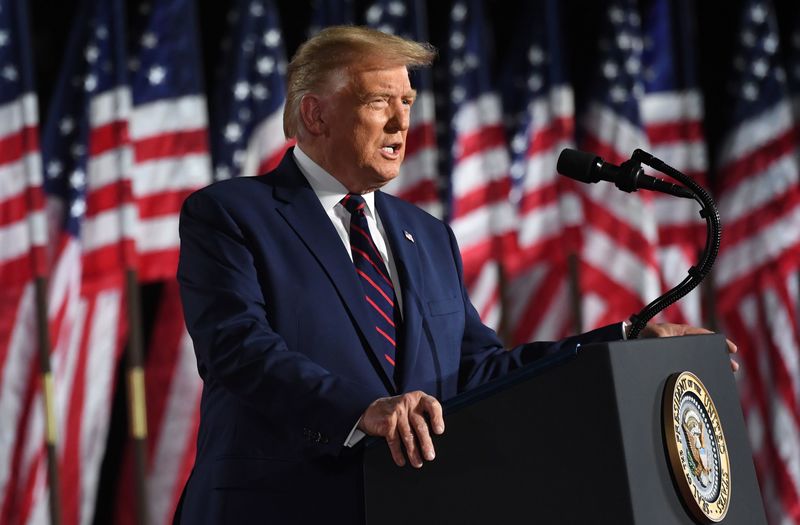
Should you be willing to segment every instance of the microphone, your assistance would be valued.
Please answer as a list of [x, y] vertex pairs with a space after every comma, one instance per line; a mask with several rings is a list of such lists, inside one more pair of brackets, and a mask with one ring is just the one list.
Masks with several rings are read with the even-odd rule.
[[601, 180], [612, 182], [622, 191], [631, 192], [641, 189], [646, 189], [665, 193], [684, 198], [694, 198], [693, 194], [685, 187], [654, 177], [645, 174], [639, 162], [632, 159], [624, 162], [619, 166], [610, 163], [604, 162], [602, 158], [591, 153], [567, 148], [561, 152], [557, 162], [557, 171], [561, 174], [584, 183], [595, 183]]

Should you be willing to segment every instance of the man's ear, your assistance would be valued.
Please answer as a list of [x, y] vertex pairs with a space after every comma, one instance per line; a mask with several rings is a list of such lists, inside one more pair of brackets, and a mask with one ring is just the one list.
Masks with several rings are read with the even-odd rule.
[[323, 119], [322, 112], [321, 101], [318, 96], [311, 94], [306, 94], [301, 98], [300, 105], [300, 116], [306, 130], [313, 135], [320, 135], [324, 133], [326, 125]]

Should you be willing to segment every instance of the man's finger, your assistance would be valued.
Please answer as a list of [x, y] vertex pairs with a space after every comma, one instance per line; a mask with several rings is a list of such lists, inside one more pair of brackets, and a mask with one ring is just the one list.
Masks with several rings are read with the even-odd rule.
[[397, 466], [401, 467], [405, 465], [405, 457], [403, 453], [398, 432], [397, 425], [393, 425], [385, 437], [393, 459]]
[[430, 418], [432, 428], [435, 434], [439, 435], [443, 433], [445, 429], [442, 407], [438, 400], [431, 396], [427, 396], [423, 401], [424, 403], [423, 408]]
[[416, 445], [416, 441], [410, 424], [407, 415], [405, 416], [401, 416], [398, 421], [398, 431], [399, 433], [406, 451], [406, 454], [412, 466], [418, 468], [422, 466], [422, 459]]
[[432, 461], [435, 457], [435, 452], [428, 427], [428, 423], [422, 415], [415, 413], [410, 415], [411, 425], [415, 432], [418, 444], [424, 458], [428, 461]]

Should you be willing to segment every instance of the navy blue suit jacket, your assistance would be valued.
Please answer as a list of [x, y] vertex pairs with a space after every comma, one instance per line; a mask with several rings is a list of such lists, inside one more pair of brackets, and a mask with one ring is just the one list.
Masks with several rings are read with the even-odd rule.
[[612, 326], [555, 343], [532, 343], [505, 351], [495, 333], [481, 322], [464, 289], [460, 256], [452, 231], [445, 224], [412, 205], [379, 191], [374, 198], [398, 270], [403, 300], [403, 322], [398, 331], [398, 361], [394, 377], [387, 376], [372, 350], [377, 336], [350, 258], [325, 211], [289, 153], [275, 171], [263, 176], [228, 180], [202, 189], [188, 198], [180, 215], [181, 250], [178, 274], [187, 326], [194, 343], [200, 374], [204, 382], [196, 462], [180, 508], [182, 523], [308, 523], [317, 522], [358, 523], [363, 521], [360, 452], [342, 447], [355, 422], [374, 399], [419, 389], [444, 400], [558, 349], [584, 342], [619, 339], [620, 326]]

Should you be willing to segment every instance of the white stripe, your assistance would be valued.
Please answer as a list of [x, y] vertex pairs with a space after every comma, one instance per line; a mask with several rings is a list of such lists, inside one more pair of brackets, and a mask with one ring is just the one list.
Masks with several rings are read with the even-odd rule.
[[659, 294], [660, 287], [658, 277], [654, 269], [648, 266], [639, 255], [618, 244], [603, 231], [587, 226], [584, 237], [584, 244], [582, 251], [585, 261], [608, 276], [621, 286], [636, 296], [648, 302], [656, 298]]
[[535, 300], [537, 293], [541, 286], [543, 278], [546, 276], [549, 265], [547, 262], [539, 262], [528, 267], [517, 277], [510, 281], [506, 289], [509, 298], [508, 307], [505, 311], [511, 323], [512, 330], [514, 330], [522, 323], [531, 323], [530, 319], [522, 319], [531, 300]]
[[114, 88], [92, 97], [89, 106], [89, 113], [90, 123], [92, 127], [97, 127], [102, 126], [116, 122], [126, 122], [130, 115], [131, 103], [131, 94], [130, 89], [126, 86]]
[[435, 124], [435, 105], [433, 92], [427, 91], [422, 91], [417, 93], [417, 97], [412, 106], [410, 115], [411, 129], [427, 124]]
[[452, 221], [450, 225], [457, 239], [462, 251], [466, 251], [475, 245], [487, 241], [494, 235], [500, 235], [515, 230], [516, 224], [514, 210], [506, 200], [495, 205], [478, 207], [471, 212]]
[[[658, 247], [657, 252], [661, 274], [667, 286], [672, 287], [676, 285], [684, 279], [688, 273], [688, 269], [697, 261], [687, 259], [683, 250], [679, 248], [665, 247]], [[675, 304], [689, 324], [696, 326], [700, 326], [702, 324], [700, 287], [697, 287]]]
[[437, 153], [435, 147], [428, 147], [419, 150], [412, 156], [405, 159], [400, 169], [400, 174], [381, 189], [395, 195], [405, 192], [409, 188], [413, 187], [423, 181], [430, 180], [435, 182], [438, 172], [438, 168], [436, 163]]
[[563, 230], [561, 215], [560, 203], [556, 200], [546, 205], [542, 205], [538, 206], [519, 218], [518, 233], [518, 240], [520, 248], [524, 249], [543, 241], [562, 234]]
[[147, 491], [149, 499], [150, 522], [154, 524], [166, 524], [171, 522], [175, 502], [173, 498], [176, 490], [177, 477], [182, 467], [186, 452], [185, 447], [190, 442], [187, 438], [195, 432], [195, 416], [202, 387], [202, 383], [197, 372], [197, 364], [191, 340], [188, 333], [184, 330], [177, 349], [178, 359], [173, 372], [159, 434], [157, 439], [147, 478]]
[[560, 141], [547, 150], [539, 152], [527, 158], [525, 164], [525, 173], [523, 176], [523, 189], [524, 193], [534, 192], [552, 184], [560, 177], [556, 169], [558, 154], [561, 150], [571, 145], [569, 141]]
[[642, 121], [646, 124], [657, 124], [688, 120], [701, 121], [704, 117], [704, 105], [702, 95], [698, 90], [691, 89], [684, 91], [676, 91], [652, 93], [647, 93], [641, 102], [640, 107]]
[[26, 127], [33, 127], [38, 125], [38, 105], [36, 95], [32, 93], [21, 94], [20, 97], [6, 104], [0, 106], [0, 139], [17, 133], [22, 129]]
[[200, 95], [189, 95], [178, 98], [163, 99], [145, 104], [134, 106], [131, 115], [129, 128], [130, 138], [134, 141], [149, 137], [176, 132], [207, 128], [208, 122], [205, 97]]
[[286, 140], [283, 130], [283, 103], [279, 108], [260, 123], [253, 131], [249, 139], [244, 163], [241, 170], [240, 176], [252, 176], [259, 175], [258, 170], [260, 164], [273, 156], [284, 147]]
[[800, 490], [800, 435], [791, 410], [778, 392], [772, 392], [771, 400], [773, 409], [772, 434], [778, 438], [774, 442], [780, 460], [787, 472], [792, 484], [792, 490], [796, 495]]
[[792, 386], [792, 391], [795, 398], [800, 396], [800, 356], [800, 349], [797, 342], [794, 338], [794, 331], [791, 327], [797, 327], [797, 319], [792, 318], [774, 289], [770, 288], [762, 292], [762, 298], [767, 315], [769, 327], [765, 335], [772, 340], [773, 347], [777, 349], [782, 362], [788, 373], [788, 379]]
[[131, 169], [132, 179], [133, 195], [138, 198], [157, 194], [162, 192], [189, 189], [197, 189], [211, 183], [211, 171], [210, 158], [207, 153], [193, 153], [175, 157], [156, 159], [151, 161], [135, 163]]
[[793, 211], [781, 219], [773, 222], [735, 245], [728, 248], [721, 253], [716, 265], [714, 273], [717, 287], [724, 287], [734, 280], [752, 271], [753, 268], [781, 257], [785, 250], [793, 248], [800, 242], [800, 207], [796, 207]]
[[502, 110], [499, 96], [496, 93], [490, 92], [482, 95], [461, 105], [453, 119], [453, 125], [457, 135], [469, 134], [478, 131], [482, 128], [488, 126], [500, 125], [502, 122]]
[[554, 120], [574, 117], [575, 110], [574, 105], [574, 95], [571, 86], [554, 86], [545, 96], [539, 97], [530, 103], [527, 110], [531, 120], [531, 125], [538, 129], [544, 129], [550, 126]]
[[482, 320], [488, 326], [493, 329], [497, 328], [499, 319], [497, 306], [491, 306], [493, 302], [499, 303], [499, 296], [492, 298], [496, 295], [499, 284], [499, 269], [496, 263], [492, 261], [487, 263], [481, 268], [480, 273], [473, 285], [468, 291], [469, 298], [479, 314], [490, 308], [490, 309]]
[[103, 459], [110, 415], [114, 371], [121, 302], [121, 292], [116, 288], [98, 293], [96, 300], [88, 341], [86, 370], [92, 372], [85, 375], [85, 392], [80, 429], [80, 478], [81, 484], [80, 523], [86, 525], [92, 522], [95, 506], [97, 486], [99, 480], [101, 460]]
[[666, 226], [675, 225], [679, 226], [704, 224], [704, 220], [700, 215], [700, 206], [696, 201], [688, 199], [677, 199], [673, 197], [659, 198], [653, 199], [651, 204], [659, 226]]
[[586, 291], [583, 295], [581, 302], [582, 316], [583, 325], [580, 329], [584, 331], [597, 328], [598, 321], [607, 309], [607, 302], [600, 296], [590, 291]]
[[[22, 403], [27, 385], [28, 373], [36, 357], [36, 339], [34, 291], [33, 283], [28, 283], [22, 292], [15, 311], [15, 320], [8, 343], [6, 360], [0, 372], [0, 417], [0, 428], [0, 510], [3, 506], [11, 472], [12, 457], [16, 446], [23, 443], [17, 443], [17, 433], [23, 408]], [[25, 439], [26, 435], [20, 435], [21, 439]]]
[[23, 193], [28, 187], [38, 187], [42, 185], [43, 181], [41, 166], [41, 161], [38, 152], [31, 152], [12, 162], [0, 165], [0, 203], [11, 198], [16, 197]]
[[509, 176], [509, 158], [507, 150], [502, 147], [497, 147], [485, 150], [460, 160], [453, 168], [451, 177], [453, 197], [457, 199], [494, 181], [501, 181]]
[[32, 246], [43, 246], [46, 240], [44, 237], [46, 229], [46, 216], [44, 210], [33, 212], [23, 219], [0, 228], [0, 264], [20, 258], [29, 253]]
[[133, 155], [131, 148], [127, 146], [120, 146], [90, 157], [87, 162], [87, 187], [89, 191], [96, 190], [125, 179], [129, 178]]
[[123, 239], [136, 239], [136, 232], [126, 231], [125, 225], [136, 225], [138, 221], [138, 213], [136, 207], [132, 204], [126, 204], [119, 207], [108, 210], [84, 219], [81, 226], [81, 240], [84, 250], [84, 254], [116, 243]]
[[728, 163], [747, 156], [764, 144], [769, 142], [789, 131], [794, 126], [792, 110], [788, 101], [782, 100], [778, 104], [737, 126], [731, 134], [726, 137], [718, 155], [720, 166], [724, 166]]
[[607, 107], [593, 102], [589, 107], [584, 122], [584, 127], [603, 143], [614, 146], [615, 150], [627, 158], [636, 148], [648, 149], [647, 139], [642, 130], [632, 124]]
[[794, 149], [776, 159], [765, 169], [757, 173], [752, 173], [741, 179], [737, 185], [727, 189], [721, 196], [719, 203], [719, 209], [722, 220], [729, 223], [736, 221], [773, 200], [789, 194], [791, 190], [797, 191], [797, 186], [800, 181], [800, 172]]
[[[682, 138], [672, 142], [663, 142], [651, 145], [650, 153], [670, 166], [681, 172], [698, 173], [705, 173], [708, 168], [708, 156], [705, 144], [701, 141], [691, 142], [682, 141]], [[646, 170], [649, 174], [663, 178], [664, 176], [647, 167]]]
[[[650, 243], [657, 244], [657, 227], [653, 207], [637, 194], [623, 192], [619, 190], [611, 183], [601, 181], [595, 184], [583, 185], [581, 187], [589, 199], [615, 217], [621, 222], [628, 225], [632, 230], [637, 231]], [[591, 217], [587, 217], [587, 221], [591, 221]]]
[[146, 219], [140, 220], [138, 225], [137, 240], [136, 246], [139, 253], [145, 253], [179, 247], [179, 217], [178, 213]]

